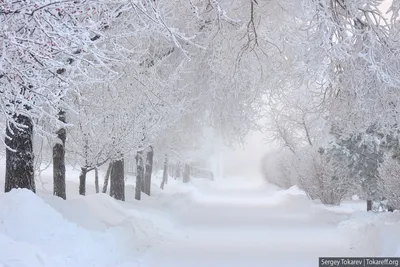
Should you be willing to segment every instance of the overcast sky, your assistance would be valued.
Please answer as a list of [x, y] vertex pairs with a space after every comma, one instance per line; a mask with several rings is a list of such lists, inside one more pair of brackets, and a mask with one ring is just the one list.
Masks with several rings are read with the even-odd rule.
[[381, 8], [382, 12], [386, 13], [386, 12], [388, 9], [390, 5], [393, 1], [391, 0], [386, 0], [382, 3]]

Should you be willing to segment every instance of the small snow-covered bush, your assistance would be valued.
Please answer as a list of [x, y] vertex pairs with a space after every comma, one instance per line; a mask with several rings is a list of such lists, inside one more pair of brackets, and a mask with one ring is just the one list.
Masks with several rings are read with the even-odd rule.
[[288, 189], [295, 185], [296, 185], [296, 179], [297, 175], [293, 167], [295, 163], [295, 154], [289, 151], [284, 150], [277, 152], [266, 155], [263, 159], [262, 164], [262, 170], [266, 181], [279, 187], [284, 189]]
[[379, 180], [379, 185], [381, 188], [383, 193], [387, 200], [389, 206], [396, 209], [400, 209], [400, 163], [398, 160], [388, 157], [381, 165], [378, 170], [379, 170], [380, 179]]
[[353, 187], [347, 167], [326, 154], [313, 151], [307, 151], [300, 157], [298, 168], [299, 177], [298, 182], [298, 186], [307, 193], [311, 199], [319, 199], [323, 204], [334, 205], [339, 205], [343, 199], [349, 196]]
[[267, 181], [282, 188], [287, 189], [295, 185], [301, 189], [312, 199], [319, 199], [323, 204], [336, 205], [340, 204], [343, 199], [352, 195], [357, 191], [357, 184], [351, 176], [349, 168], [344, 161], [340, 161], [331, 155], [323, 151], [317, 152], [311, 146], [310, 148], [297, 149], [296, 153], [286, 150], [270, 155], [264, 158], [263, 165], [264, 176]]

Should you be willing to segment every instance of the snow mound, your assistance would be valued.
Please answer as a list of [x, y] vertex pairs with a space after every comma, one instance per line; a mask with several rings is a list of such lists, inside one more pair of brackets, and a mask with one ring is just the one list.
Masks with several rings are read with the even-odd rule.
[[[110, 201], [110, 197], [100, 196], [86, 197], [79, 200], [74, 200], [72, 207], [76, 208], [76, 216], [72, 214], [71, 209], [66, 207], [72, 203], [68, 201], [60, 202], [56, 200], [46, 199], [52, 206], [29, 190], [19, 189], [0, 195], [0, 266], [15, 267], [65, 267], [93, 266], [100, 267], [138, 266], [137, 258], [139, 250], [148, 247], [154, 242], [159, 240], [161, 230], [157, 228], [148, 220], [125, 214], [123, 209], [114, 200]], [[82, 221], [81, 216], [82, 212], [89, 212], [86, 217], [91, 217], [93, 222], [97, 222], [94, 230], [90, 230], [89, 223], [83, 227], [79, 225]], [[65, 218], [59, 211], [68, 211]]]
[[312, 201], [308, 198], [306, 194], [296, 186], [290, 188], [285, 190], [278, 190], [267, 197], [263, 203], [273, 205], [279, 207], [286, 212], [293, 212], [297, 213], [311, 210]]
[[94, 231], [102, 232], [107, 229], [107, 225], [97, 218], [93, 216], [93, 212], [87, 203], [83, 197], [64, 200], [58, 197], [54, 196], [42, 196], [43, 200], [54, 209], [60, 213], [65, 219], [78, 225], [86, 229]]
[[352, 214], [348, 220], [342, 222], [337, 226], [349, 236], [352, 241], [352, 249], [359, 251], [367, 255], [382, 256], [392, 257], [395, 256], [400, 256], [400, 231], [400, 213], [397, 212], [393, 213], [383, 213], [363, 212], [359, 211]]
[[306, 193], [297, 186], [295, 185], [289, 188], [290, 189], [285, 190], [286, 193], [292, 195], [301, 195], [306, 196]]
[[[17, 242], [2, 234], [0, 234], [0, 266], [4, 266], [21, 267], [26, 267], [31, 266], [35, 267], [42, 266], [46, 266], [50, 267], [52, 266], [46, 254], [38, 248], [32, 245], [22, 242]], [[57, 266], [63, 266], [62, 264]]]
[[381, 253], [382, 245], [383, 247], [381, 232], [378, 225], [371, 220], [366, 220], [351, 219], [339, 223], [339, 229], [343, 231], [345, 235], [349, 237], [350, 243], [350, 249], [357, 251], [363, 251], [366, 255], [377, 256]]
[[112, 227], [122, 226], [132, 230], [135, 236], [136, 243], [139, 247], [144, 248], [149, 247], [157, 243], [166, 242], [171, 240], [179, 234], [171, 223], [162, 216], [154, 213], [142, 210], [140, 211], [130, 208], [126, 203], [118, 201], [105, 194], [96, 194], [85, 197], [84, 200], [89, 209], [94, 217], [98, 219], [107, 226]]

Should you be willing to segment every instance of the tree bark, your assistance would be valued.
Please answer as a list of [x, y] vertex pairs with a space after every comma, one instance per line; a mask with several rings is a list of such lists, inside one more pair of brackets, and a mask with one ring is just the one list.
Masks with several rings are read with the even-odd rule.
[[[53, 148], [53, 195], [57, 196], [61, 198], [66, 199], [66, 187], [65, 174], [66, 170], [65, 163], [65, 152], [66, 132], [66, 128], [61, 128], [56, 132], [57, 136], [57, 142]], [[58, 116], [59, 121], [66, 123], [65, 113], [63, 110], [60, 110]]]
[[79, 194], [81, 195], [85, 195], [86, 193], [86, 180], [87, 168], [82, 167], [81, 170], [81, 172], [79, 176]]
[[113, 165], [110, 175], [110, 196], [118, 200], [125, 201], [125, 189], [124, 168], [124, 159], [122, 158], [118, 160], [117, 160], [112, 163]]
[[151, 192], [151, 178], [152, 174], [153, 162], [154, 151], [151, 145], [149, 147], [146, 154], [145, 174], [144, 177], [144, 193], [150, 196]]
[[107, 191], [109, 180], [110, 174], [112, 169], [113, 163], [114, 162], [110, 162], [107, 170], [106, 175], [104, 179], [104, 183], [102, 191], [102, 193], [106, 193]]
[[5, 192], [8, 192], [16, 188], [25, 188], [30, 190], [36, 192], [34, 176], [34, 165], [33, 142], [32, 143], [33, 135], [33, 122], [29, 117], [22, 115], [14, 116], [15, 122], [25, 127], [24, 128], [18, 127], [10, 123], [8, 127], [6, 127], [6, 134], [5, 143], [7, 147], [6, 150], [6, 161], [5, 184]]
[[136, 157], [136, 163], [137, 167], [136, 170], [136, 179], [135, 198], [137, 200], [141, 200], [141, 194], [143, 181], [144, 175], [143, 153], [143, 151], [138, 151]]
[[177, 163], [179, 164], [176, 164], [175, 175], [175, 180], [178, 179], [182, 178], [181, 177], [182, 172], [181, 169], [181, 164]]
[[184, 168], [183, 177], [183, 183], [186, 183], [190, 182], [190, 165], [186, 164], [185, 164]]
[[169, 174], [169, 176], [176, 178], [175, 177], [175, 169], [173, 164], [169, 164], [168, 170]]
[[141, 192], [145, 193], [145, 173], [144, 175], [145, 169], [145, 165], [143, 165], [143, 175], [141, 179], [141, 183], [140, 188], [141, 188]]
[[371, 211], [372, 209], [372, 200], [367, 200], [367, 211]]
[[160, 187], [162, 189], [164, 189], [164, 185], [168, 183], [168, 157], [169, 156], [165, 155], [164, 167], [163, 172], [163, 176], [162, 181]]
[[143, 156], [144, 158], [144, 151], [141, 151], [141, 158], [142, 156], [141, 162], [143, 170], [143, 173], [141, 177], [141, 185], [140, 183], [141, 192], [145, 193], [145, 162]]
[[99, 193], [99, 180], [98, 169], [96, 166], [95, 171], [95, 187], [96, 193]]

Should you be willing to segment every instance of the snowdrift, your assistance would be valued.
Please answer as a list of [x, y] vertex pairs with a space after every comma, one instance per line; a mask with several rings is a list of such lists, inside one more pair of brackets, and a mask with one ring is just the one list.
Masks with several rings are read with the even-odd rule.
[[101, 267], [138, 266], [137, 259], [141, 251], [154, 244], [168, 240], [169, 236], [163, 227], [155, 225], [153, 221], [132, 211], [123, 209], [118, 202], [103, 194], [94, 195], [66, 201], [53, 197], [45, 197], [45, 200], [28, 190], [21, 189], [0, 195], [0, 266], [15, 267], [40, 267], [44, 266], [51, 267], [71, 267], [96, 266]]
[[[365, 211], [366, 207], [365, 201], [348, 201], [344, 202], [339, 206], [330, 206], [324, 205], [318, 201], [313, 201], [307, 198], [305, 193], [295, 186], [287, 190], [278, 191], [275, 199], [284, 207], [290, 207], [290, 211], [294, 211], [306, 213], [310, 214], [310, 222], [318, 224], [325, 224], [327, 223], [335, 225], [341, 232], [345, 236], [350, 240], [350, 250], [354, 250], [355, 254], [361, 256], [377, 256], [396, 257], [400, 256], [400, 212], [389, 213], [387, 212], [378, 213]], [[289, 210], [284, 208], [285, 212]]]
[[317, 200], [311, 201], [304, 192], [295, 186], [286, 190], [279, 190], [265, 198], [265, 203], [275, 206], [280, 209], [273, 212], [275, 216], [281, 213], [290, 214], [286, 217], [294, 216], [293, 217], [299, 218], [299, 214], [306, 214], [304, 219], [308, 224], [323, 225], [333, 225], [339, 229], [341, 234], [347, 238], [350, 242], [349, 249], [359, 256], [377, 256], [396, 257], [400, 256], [400, 212], [389, 213], [387, 212], [380, 213], [366, 212], [366, 203], [363, 201], [348, 201], [344, 202], [339, 206], [330, 206], [324, 205]]
[[348, 220], [342, 221], [338, 226], [344, 233], [349, 236], [352, 241], [352, 248], [360, 251], [364, 251], [364, 254], [369, 255], [392, 257], [396, 257], [400, 256], [400, 212], [389, 213], [355, 212], [350, 216]]

